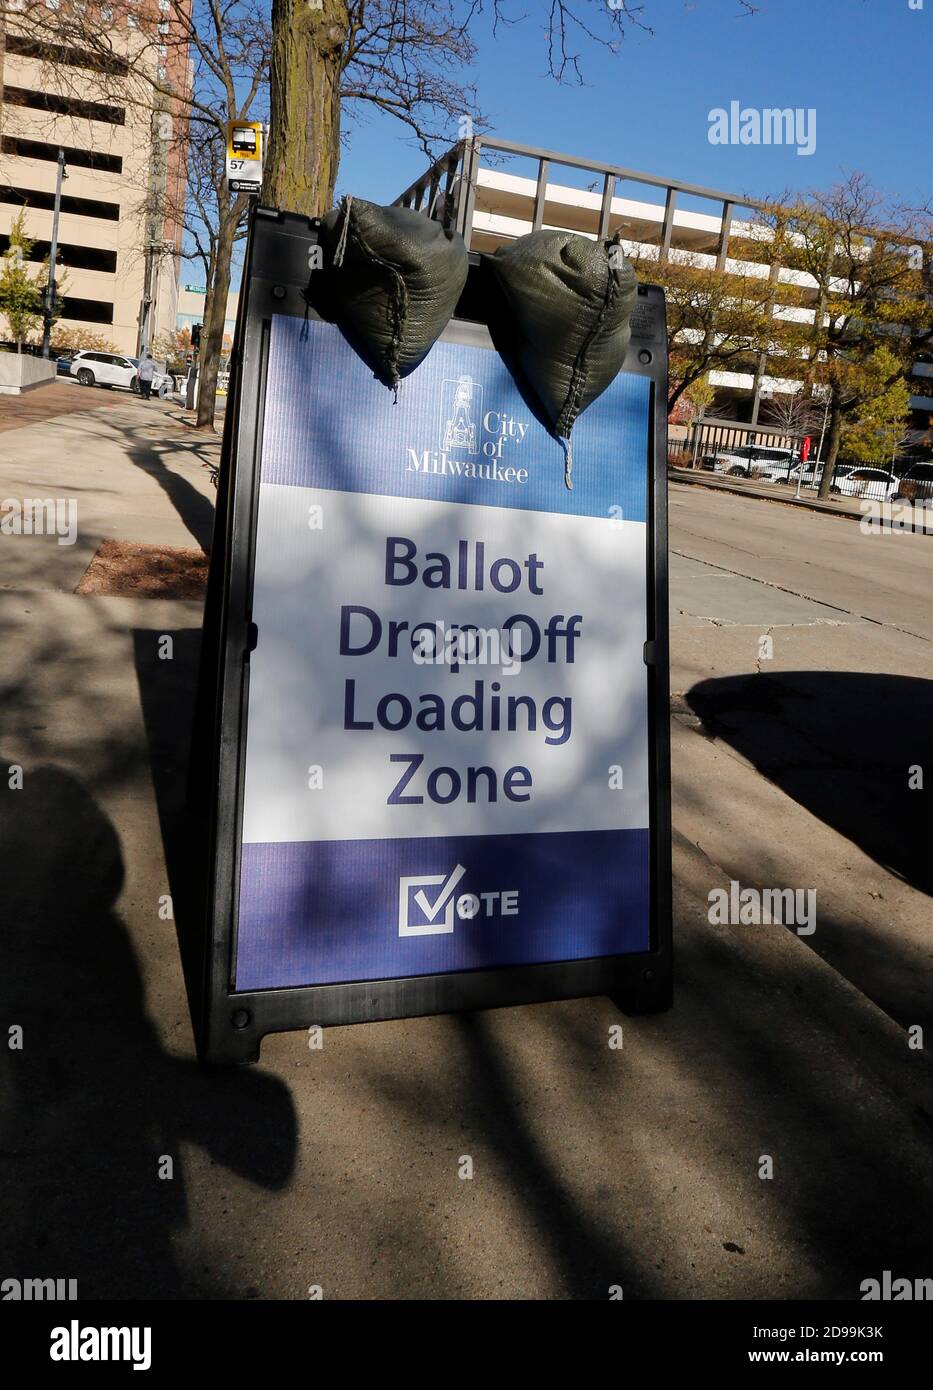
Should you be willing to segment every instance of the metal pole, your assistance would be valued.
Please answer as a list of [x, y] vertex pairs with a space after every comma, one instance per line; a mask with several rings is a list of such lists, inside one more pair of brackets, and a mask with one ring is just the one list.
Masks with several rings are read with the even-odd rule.
[[704, 414], [704, 408], [701, 407], [699, 414], [694, 422], [694, 430], [693, 451], [692, 466], [695, 470], [700, 436], [699, 432], [702, 425]]
[[59, 148], [57, 158], [57, 175], [53, 214], [48, 277], [46, 288], [44, 322], [41, 356], [47, 360], [50, 355], [50, 338], [55, 299], [55, 272], [58, 244], [58, 234], [62, 185], [65, 174], [65, 153], [63, 148]]
[[152, 277], [154, 254], [154, 244], [150, 242], [146, 246], [143, 295], [141, 304], [137, 348], [137, 355], [141, 356], [143, 352], [148, 346], [150, 334], [150, 322], [152, 315]]
[[196, 408], [198, 396], [199, 376], [199, 352], [192, 352], [192, 363], [187, 376], [185, 409], [190, 411]]
[[828, 416], [829, 400], [827, 400], [824, 412], [824, 419], [822, 423], [820, 439], [817, 454], [816, 463], [821, 462], [821, 454], [823, 442]]
[[819, 479], [817, 482], [817, 467], [822, 463], [822, 449], [828, 417], [828, 411], [831, 398], [827, 398], [824, 410], [824, 416], [822, 424], [816, 459], [814, 463], [814, 480], [818, 490], [822, 482], [822, 477], [823, 469], [819, 468]]

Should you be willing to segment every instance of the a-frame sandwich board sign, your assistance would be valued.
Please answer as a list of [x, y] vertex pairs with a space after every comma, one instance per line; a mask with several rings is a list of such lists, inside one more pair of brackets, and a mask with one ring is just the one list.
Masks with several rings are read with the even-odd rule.
[[607, 993], [629, 1012], [665, 1008], [671, 995], [666, 462], [666, 329], [662, 290], [640, 285], [625, 369], [576, 422], [574, 488], [564, 486], [564, 454], [493, 344], [486, 323], [490, 277], [476, 255], [456, 315], [424, 362], [392, 393], [378, 383], [337, 327], [310, 312], [303, 293], [318, 259], [316, 221], [260, 208], [253, 212], [240, 299], [206, 613], [192, 784], [209, 826], [207, 937], [198, 1051], [208, 1062], [252, 1061], [268, 1032]]

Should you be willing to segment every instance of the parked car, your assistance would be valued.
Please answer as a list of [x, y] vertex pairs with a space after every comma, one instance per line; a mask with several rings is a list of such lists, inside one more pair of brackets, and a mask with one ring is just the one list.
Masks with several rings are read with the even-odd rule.
[[[819, 486], [822, 476], [823, 462], [811, 459], [805, 462], [797, 464], [791, 468], [787, 481], [792, 485], [796, 486], [798, 474], [802, 473], [804, 487], [815, 488]], [[834, 480], [845, 478], [858, 466], [854, 464], [837, 464], [834, 471]]]
[[842, 477], [837, 469], [831, 489], [833, 493], [846, 496], [855, 496], [883, 502], [890, 501], [899, 491], [901, 481], [882, 469], [867, 467], [855, 467]]
[[748, 445], [703, 456], [703, 468], [733, 476], [755, 477], [763, 481], [786, 481], [789, 467], [799, 456], [798, 451], [788, 448], [770, 447], [762, 445]]
[[[121, 387], [138, 392], [138, 359], [119, 354], [82, 350], [74, 355], [70, 365], [70, 372], [82, 386]], [[169, 395], [173, 388], [173, 380], [167, 373], [156, 370], [153, 380], [153, 392], [163, 397]]]
[[72, 354], [64, 354], [56, 358], [56, 369], [57, 375], [69, 375], [71, 366]]
[[933, 463], [920, 463], [911, 466], [899, 480], [899, 486], [894, 500], [910, 501], [927, 506], [933, 506]]
[[786, 478], [787, 482], [795, 486], [800, 476], [804, 487], [818, 487], [822, 471], [822, 462], [812, 459], [802, 462], [798, 462], [791, 467]]

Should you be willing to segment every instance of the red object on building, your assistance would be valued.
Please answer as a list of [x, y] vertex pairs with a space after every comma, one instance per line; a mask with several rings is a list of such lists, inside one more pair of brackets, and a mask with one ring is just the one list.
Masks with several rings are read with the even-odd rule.
[[806, 436], [803, 441], [801, 457], [803, 461], [807, 461], [810, 455], [811, 443], [811, 436]]

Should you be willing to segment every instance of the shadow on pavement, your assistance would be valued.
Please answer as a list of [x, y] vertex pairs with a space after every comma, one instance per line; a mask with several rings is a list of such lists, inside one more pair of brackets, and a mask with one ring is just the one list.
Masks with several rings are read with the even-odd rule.
[[127, 443], [126, 452], [132, 463], [153, 478], [164, 491], [181, 519], [201, 549], [206, 553], [210, 552], [214, 521], [214, 506], [211, 499], [203, 495], [183, 476], [167, 466], [166, 458], [175, 452], [184, 457], [193, 454], [205, 463], [204, 448], [187, 438], [175, 444], [147, 442], [129, 442], [134, 432], [126, 428]]
[[[173, 1241], [188, 1224], [184, 1144], [202, 1146], [213, 1162], [270, 1190], [285, 1187], [295, 1162], [296, 1126], [290, 1094], [281, 1082], [257, 1071], [209, 1074], [166, 1053], [149, 1018], [140, 970], [127, 929], [114, 907], [125, 880], [121, 846], [114, 826], [75, 777], [55, 767], [25, 768], [22, 789], [9, 787], [8, 760], [0, 759], [0, 856], [4, 877], [4, 914], [0, 945], [0, 987], [4, 1025], [22, 1028], [22, 1048], [2, 1047], [2, 1260], [4, 1276], [76, 1278], [80, 1298], [244, 1297], [244, 1290], [233, 1270], [203, 1265], [196, 1271], [178, 1257]], [[159, 1178], [167, 1158], [174, 1165], [172, 1178]]]
[[732, 746], [776, 786], [853, 843], [882, 866], [925, 894], [933, 894], [933, 855], [930, 851], [930, 825], [922, 789], [910, 789], [910, 769], [918, 766], [933, 778], [933, 682], [899, 675], [822, 671], [782, 671], [766, 675], [743, 675], [703, 681], [687, 692], [686, 700], [710, 733]]
[[[933, 856], [929, 851], [930, 821], [922, 785], [910, 786], [933, 768], [933, 727], [930, 720], [933, 683], [917, 678], [871, 673], [796, 671], [705, 680], [687, 692], [686, 700], [710, 734], [734, 748], [769, 781], [908, 888], [929, 896], [933, 891]], [[897, 888], [897, 906], [887, 906], [882, 875], [873, 883], [870, 869], [848, 864], [844, 846], [829, 863], [815, 848], [813, 861], [802, 860], [796, 886], [835, 881], [838, 891], [836, 914], [818, 906], [819, 930], [805, 942], [899, 1024], [933, 1026], [930, 989], [933, 958], [926, 935], [924, 898], [912, 902]], [[759, 848], [754, 865], [746, 861], [746, 870], [755, 886], [789, 886], [774, 876], [787, 861], [782, 854], [782, 825], [770, 807], [771, 825], [756, 821], [754, 804], [742, 808]]]
[[[203, 821], [192, 815], [187, 804], [188, 769], [201, 643], [201, 630], [188, 627], [166, 634], [157, 629], [133, 631], [134, 655], [149, 758], [179, 948], [193, 1028], [197, 1026], [203, 983], [207, 847]], [[161, 659], [162, 638], [169, 634], [172, 639], [172, 659]]]

